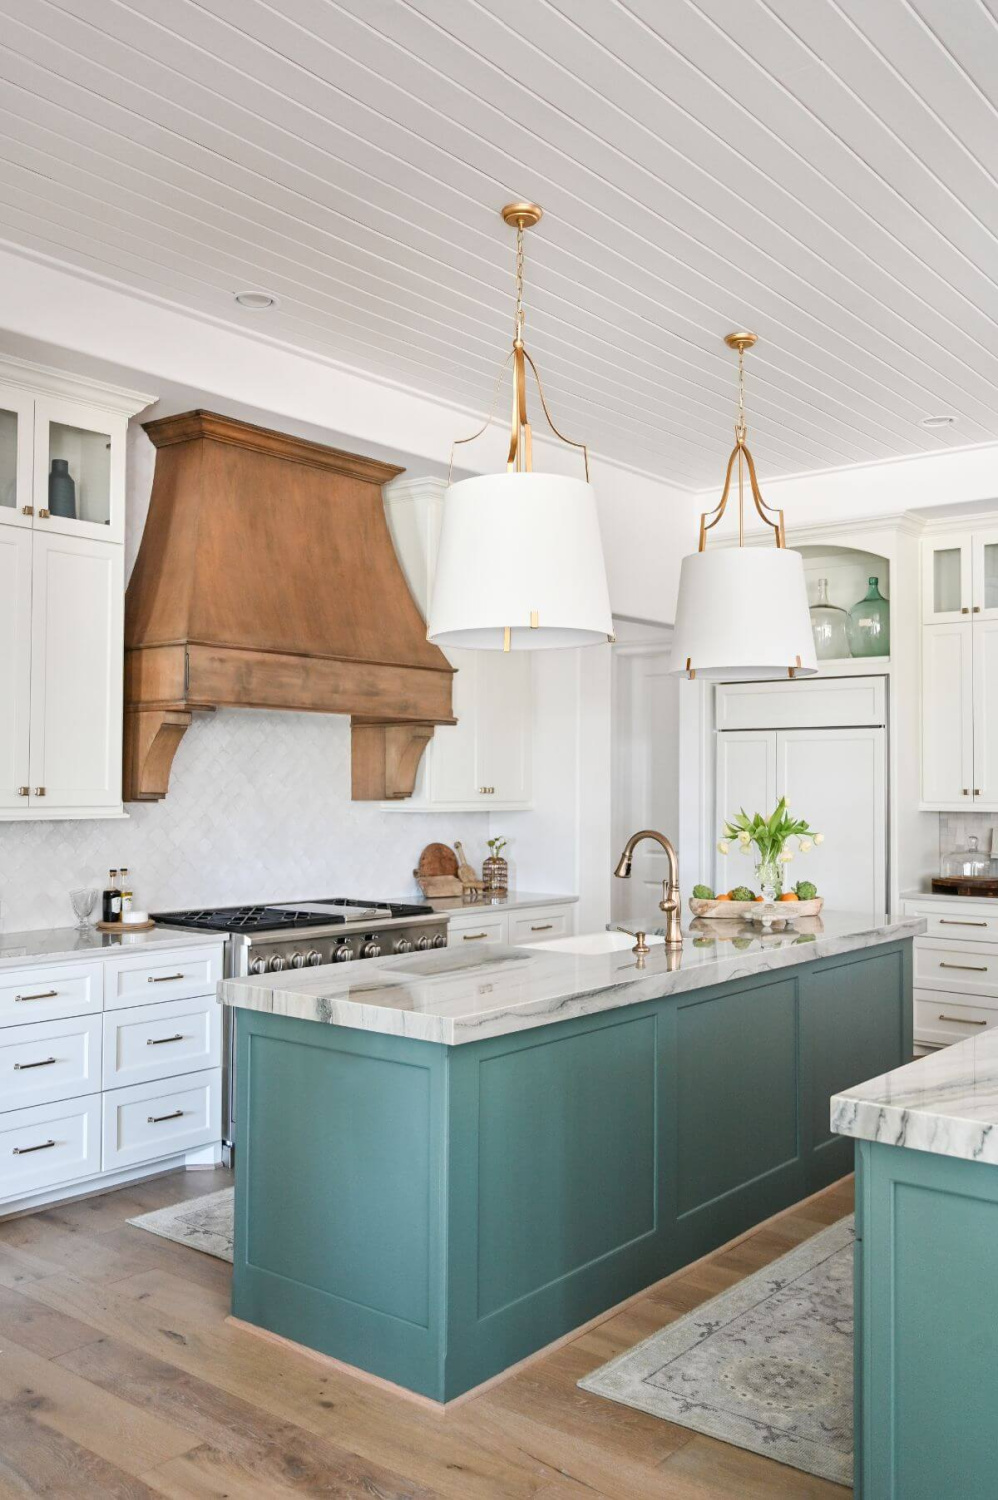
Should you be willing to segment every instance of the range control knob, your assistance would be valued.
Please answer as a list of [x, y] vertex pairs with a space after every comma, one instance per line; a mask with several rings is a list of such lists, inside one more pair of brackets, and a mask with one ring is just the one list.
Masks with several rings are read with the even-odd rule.
[[322, 955], [318, 950], [312, 949], [306, 954], [306, 962], [308, 966], [319, 966], [322, 962]]
[[407, 954], [413, 951], [413, 943], [409, 938], [401, 937], [394, 942], [393, 952], [397, 954]]
[[341, 942], [337, 946], [333, 954], [333, 958], [335, 962], [351, 961], [353, 957], [353, 951], [347, 943]]
[[306, 956], [301, 950], [295, 950], [289, 957], [290, 966], [294, 969], [300, 969], [304, 967], [306, 962]]
[[267, 965], [268, 971], [273, 972], [280, 972], [286, 967], [286, 960], [282, 954], [278, 953], [270, 956]]
[[432, 947], [436, 949], [444, 948], [447, 944], [446, 936], [442, 933], [437, 933], [432, 940]]
[[431, 938], [427, 935], [423, 935], [418, 938], [416, 944], [417, 951], [425, 951], [431, 948], [432, 944]]
[[376, 958], [380, 956], [382, 951], [380, 944], [372, 940], [368, 940], [362, 946], [360, 956], [363, 958]]
[[266, 972], [267, 966], [266, 958], [261, 955], [252, 958], [249, 965], [250, 974], [261, 974]]

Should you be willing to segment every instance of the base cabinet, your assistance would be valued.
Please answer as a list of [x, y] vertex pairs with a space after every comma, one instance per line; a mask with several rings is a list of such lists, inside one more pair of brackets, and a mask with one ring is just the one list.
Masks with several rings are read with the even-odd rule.
[[998, 1424], [995, 1419], [998, 1372], [998, 1166], [864, 1141], [856, 1142], [857, 1196], [856, 1336], [856, 1500], [938, 1500], [946, 1495], [966, 1500], [993, 1500], [998, 1472]]
[[440, 1401], [451, 1400], [770, 1215], [835, 1180], [851, 1168], [852, 1144], [828, 1132], [828, 1095], [908, 1060], [911, 1052], [911, 943], [899, 942], [754, 978], [453, 1047], [237, 1009], [236, 1212], [233, 1313], [245, 1320]]
[[115, 1183], [164, 1163], [172, 1165], [221, 1144], [221, 1012], [214, 992], [222, 970], [222, 943], [191, 944], [180, 941], [174, 949], [165, 943], [115, 949], [109, 958], [58, 962], [0, 971], [0, 1217]]

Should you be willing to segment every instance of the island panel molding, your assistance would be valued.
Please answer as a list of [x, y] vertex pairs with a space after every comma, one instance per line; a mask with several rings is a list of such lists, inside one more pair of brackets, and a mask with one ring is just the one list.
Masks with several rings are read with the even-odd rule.
[[[449, 1046], [364, 1027], [372, 1011], [399, 1018], [387, 999], [394, 960], [373, 960], [348, 1001], [312, 996], [312, 1020], [239, 1005], [260, 991], [251, 981], [226, 981], [221, 990], [237, 1010], [236, 1230], [232, 1310], [234, 1317], [446, 1404], [780, 1209], [818, 1190], [849, 1170], [850, 1144], [816, 1128], [828, 1090], [898, 1064], [911, 1053], [911, 923], [893, 938], [888, 923], [852, 952], [811, 959], [806, 943], [776, 976], [712, 964], [712, 982], [669, 992], [677, 970], [634, 979], [634, 967], [609, 995], [630, 991], [631, 999], [592, 1010], [567, 1003], [537, 1023]], [[548, 954], [570, 996], [599, 975], [603, 961]], [[494, 963], [462, 953], [449, 955], [464, 994], [490, 988]], [[852, 1026], [855, 1034], [835, 1057], [815, 1057], [830, 1028]], [[447, 950], [408, 963], [432, 973]], [[502, 950], [522, 970], [541, 954]], [[341, 1128], [328, 1128], [329, 1114], [349, 1102]], [[412, 973], [397, 986], [411, 995]]]
[[166, 795], [171, 766], [192, 712], [224, 706], [288, 709], [353, 715], [353, 798], [372, 801], [410, 796], [423, 751], [437, 724], [452, 724], [452, 664], [426, 638], [426, 629], [392, 546], [379, 486], [401, 473], [400, 468], [203, 411], [193, 411], [144, 424], [158, 451], [149, 513], [125, 602], [125, 800], [157, 800]]

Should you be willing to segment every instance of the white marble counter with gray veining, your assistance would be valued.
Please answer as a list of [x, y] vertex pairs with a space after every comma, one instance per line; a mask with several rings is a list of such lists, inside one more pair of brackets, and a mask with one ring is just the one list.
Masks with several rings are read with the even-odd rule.
[[108, 957], [131, 951], [161, 946], [177, 947], [221, 943], [225, 934], [189, 932], [166, 926], [157, 926], [152, 929], [135, 932], [107, 933], [98, 931], [95, 927], [79, 928], [40, 929], [36, 931], [14, 932], [0, 931], [0, 971], [41, 962]]
[[963, 907], [978, 907], [992, 910], [998, 907], [998, 897], [976, 896], [961, 896], [951, 893], [935, 892], [928, 890], [910, 890], [902, 893], [901, 900], [946, 904], [951, 906], [954, 902]]
[[331, 1024], [451, 1045], [497, 1036], [717, 984], [748, 979], [799, 964], [913, 937], [926, 929], [923, 918], [824, 912], [820, 918], [798, 919], [798, 926], [762, 936], [747, 924], [722, 923], [716, 936], [707, 922], [697, 922], [678, 953], [667, 953], [662, 945], [653, 946], [642, 967], [630, 949], [585, 957], [542, 948], [495, 947], [470, 953], [452, 948], [340, 966], [221, 982], [218, 993], [223, 1004]]
[[504, 912], [544, 906], [573, 904], [579, 901], [578, 895], [524, 892], [518, 891], [508, 891], [504, 896], [494, 897], [483, 893], [480, 900], [466, 903], [461, 896], [455, 897], [428, 898], [426, 902], [435, 912], [445, 914], [453, 918], [465, 914], [472, 916], [492, 911]]
[[953, 1045], [831, 1097], [831, 1128], [840, 1135], [998, 1165], [998, 1031], [990, 1031]]

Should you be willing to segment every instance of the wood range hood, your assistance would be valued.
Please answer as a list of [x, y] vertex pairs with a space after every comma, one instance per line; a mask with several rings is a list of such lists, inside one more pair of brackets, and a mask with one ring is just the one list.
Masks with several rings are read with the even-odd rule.
[[193, 714], [230, 706], [350, 714], [352, 733], [352, 797], [368, 801], [411, 796], [421, 756], [436, 724], [452, 724], [452, 667], [440, 650], [425, 639], [425, 624], [409, 591], [389, 535], [380, 486], [403, 471], [390, 465], [197, 409], [143, 424], [158, 453], [148, 518], [126, 596], [124, 800], [154, 801], [166, 797], [172, 761]]

